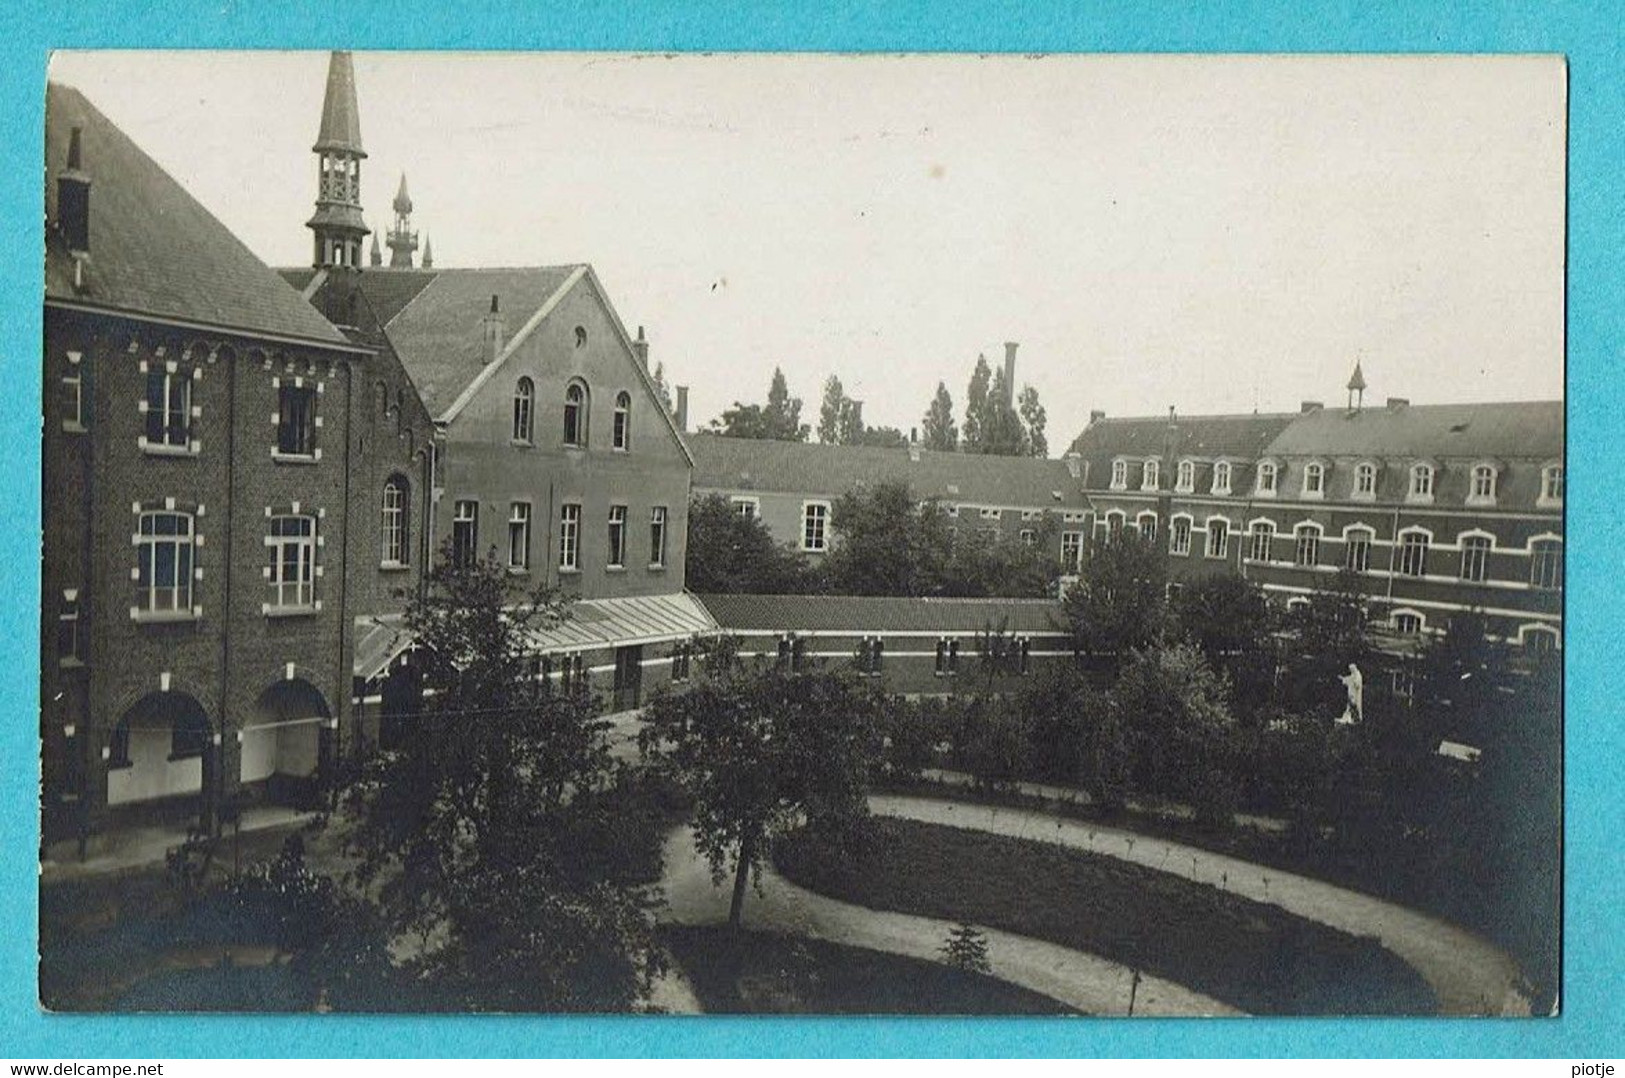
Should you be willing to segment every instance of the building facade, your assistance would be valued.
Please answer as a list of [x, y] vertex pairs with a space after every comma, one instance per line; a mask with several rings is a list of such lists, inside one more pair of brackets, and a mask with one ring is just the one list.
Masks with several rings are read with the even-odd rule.
[[[495, 557], [517, 583], [547, 585], [575, 599], [570, 633], [536, 641], [542, 670], [555, 679], [582, 678], [616, 710], [638, 706], [650, 688], [668, 678], [692, 635], [715, 628], [702, 606], [683, 590], [691, 459], [683, 437], [653, 383], [644, 332], [629, 333], [592, 268], [586, 264], [492, 269], [411, 266], [416, 237], [403, 176], [390, 235], [391, 265], [354, 270], [332, 259], [349, 257], [346, 242], [316, 244], [326, 262], [283, 275], [312, 302], [400, 364], [437, 429], [431, 479], [421, 488], [429, 506], [428, 545], [421, 557]], [[409, 640], [399, 617], [371, 618], [356, 658], [357, 698], [381, 732], [415, 707]], [[353, 77], [330, 75], [317, 154], [360, 153], [358, 113]], [[349, 189], [356, 201], [344, 221], [361, 220], [358, 188]], [[356, 132], [354, 139], [326, 135], [333, 129]], [[348, 58], [339, 52], [332, 64], [348, 68]]]
[[1483, 619], [1490, 637], [1539, 652], [1562, 649], [1564, 414], [1562, 401], [1418, 405], [1393, 397], [1380, 406], [1364, 406], [1364, 373], [1356, 368], [1346, 407], [1329, 409], [1309, 401], [1294, 415], [1106, 419], [1097, 413], [1075, 444], [1096, 509], [1092, 533], [1101, 540], [1128, 529], [1153, 538], [1166, 555], [1171, 585], [1201, 574], [1231, 570], [1259, 583], [1271, 599], [1288, 606], [1311, 602], [1345, 568], [1359, 576], [1374, 624], [1396, 643], [1444, 633], [1461, 614]]
[[416, 586], [415, 577], [381, 579], [370, 536], [350, 523], [377, 502], [356, 480], [380, 462], [378, 424], [370, 406], [380, 363], [370, 348], [345, 336], [258, 259], [75, 90], [52, 84], [46, 109], [47, 228], [44, 369], [41, 723], [45, 838], [87, 835], [128, 806], [173, 806], [211, 822], [240, 796], [306, 797], [348, 739], [354, 614]]
[[778, 542], [790, 545], [812, 559], [819, 559], [840, 541], [833, 519], [833, 505], [842, 495], [862, 487], [891, 482], [907, 484], [917, 498], [938, 503], [957, 532], [982, 535], [988, 539], [1047, 544], [1051, 554], [1074, 572], [1088, 531], [1090, 503], [1083, 489], [1080, 459], [1056, 460], [932, 451], [917, 447], [887, 448], [744, 439], [701, 433], [689, 437], [696, 464], [693, 483], [695, 496], [723, 496], [739, 513], [759, 519]]

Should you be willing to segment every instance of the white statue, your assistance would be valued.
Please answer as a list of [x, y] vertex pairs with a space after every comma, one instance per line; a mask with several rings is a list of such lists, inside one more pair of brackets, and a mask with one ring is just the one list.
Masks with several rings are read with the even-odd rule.
[[1347, 704], [1344, 712], [1335, 722], [1346, 725], [1358, 722], [1363, 718], [1363, 676], [1356, 664], [1350, 662], [1347, 675], [1340, 675], [1339, 680], [1344, 684], [1347, 694]]

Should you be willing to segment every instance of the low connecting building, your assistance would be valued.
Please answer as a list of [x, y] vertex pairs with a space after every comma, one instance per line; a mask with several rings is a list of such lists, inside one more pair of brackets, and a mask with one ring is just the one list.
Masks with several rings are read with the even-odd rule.
[[918, 447], [886, 448], [733, 438], [700, 432], [688, 439], [695, 459], [694, 495], [724, 497], [740, 514], [758, 518], [778, 542], [790, 544], [810, 558], [822, 558], [839, 540], [833, 517], [833, 505], [843, 494], [884, 483], [905, 483], [919, 500], [935, 502], [949, 517], [955, 530], [995, 541], [1048, 542], [1051, 554], [1075, 572], [1089, 527], [1089, 501], [1082, 488], [1081, 461], [934, 451]]
[[[350, 692], [356, 616], [398, 609], [419, 585], [417, 568], [391, 573], [378, 563], [376, 476], [387, 473], [423, 482], [433, 431], [401, 426], [402, 411], [376, 408], [377, 385], [403, 382], [387, 357], [346, 336], [294, 292], [78, 92], [53, 83], [47, 90], [42, 576], [40, 681], [45, 840], [96, 831], [111, 813], [152, 802], [200, 807], [206, 824], [240, 793], [302, 799], [352, 738]], [[403, 531], [417, 527], [409, 509], [398, 518]]]
[[1445, 633], [1456, 615], [1482, 617], [1492, 637], [1538, 652], [1562, 648], [1564, 409], [1561, 401], [1420, 405], [1392, 397], [1381, 407], [1364, 406], [1364, 373], [1356, 367], [1344, 409], [1309, 402], [1291, 414], [1110, 419], [1097, 412], [1074, 444], [1094, 509], [1093, 532], [1101, 540], [1129, 530], [1154, 540], [1166, 556], [1171, 585], [1217, 571], [1237, 571], [1287, 607], [1311, 602], [1342, 569], [1360, 576], [1374, 621], [1400, 641]]

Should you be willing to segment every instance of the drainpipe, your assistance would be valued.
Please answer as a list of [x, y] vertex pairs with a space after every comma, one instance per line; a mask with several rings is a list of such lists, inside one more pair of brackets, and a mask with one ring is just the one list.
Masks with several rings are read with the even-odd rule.
[[232, 541], [236, 534], [235, 522], [237, 515], [236, 450], [238, 419], [237, 410], [240, 364], [234, 351], [231, 358], [227, 377], [228, 391], [226, 530], [220, 549], [224, 550], [222, 613], [222, 659], [218, 727], [219, 745], [211, 746], [214, 763], [212, 776], [208, 776], [204, 797], [208, 829], [213, 834], [218, 824], [216, 809], [222, 800], [225, 780], [223, 761], [224, 753], [224, 736], [227, 726], [225, 711], [231, 666], [231, 655], [233, 595], [233, 556]]

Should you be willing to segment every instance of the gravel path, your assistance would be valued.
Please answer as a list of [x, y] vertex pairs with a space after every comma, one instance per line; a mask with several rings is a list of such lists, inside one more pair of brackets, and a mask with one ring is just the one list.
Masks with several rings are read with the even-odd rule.
[[1060, 844], [1102, 854], [1219, 887], [1251, 899], [1274, 904], [1291, 913], [1352, 934], [1373, 937], [1421, 973], [1439, 1000], [1441, 1013], [1449, 1015], [1528, 1015], [1530, 1003], [1520, 989], [1521, 973], [1511, 957], [1468, 930], [1395, 904], [1326, 883], [1155, 837], [1027, 810], [896, 795], [873, 795], [869, 800], [873, 813]]
[[[869, 909], [823, 896], [794, 885], [768, 869], [762, 873], [760, 894], [753, 890], [745, 902], [744, 921], [747, 927], [804, 936], [901, 955], [936, 960], [953, 924], [935, 919]], [[1089, 1014], [1119, 1016], [1127, 1012], [1132, 974], [1127, 967], [1078, 950], [983, 927], [993, 976], [1043, 994]], [[720, 887], [713, 885], [708, 865], [695, 849], [690, 831], [684, 826], [671, 832], [664, 847], [666, 908], [662, 919], [679, 924], [711, 924], [726, 920], [731, 892], [731, 879]], [[1135, 1015], [1230, 1015], [1240, 1013], [1232, 1007], [1159, 978], [1143, 975], [1135, 997]]]

